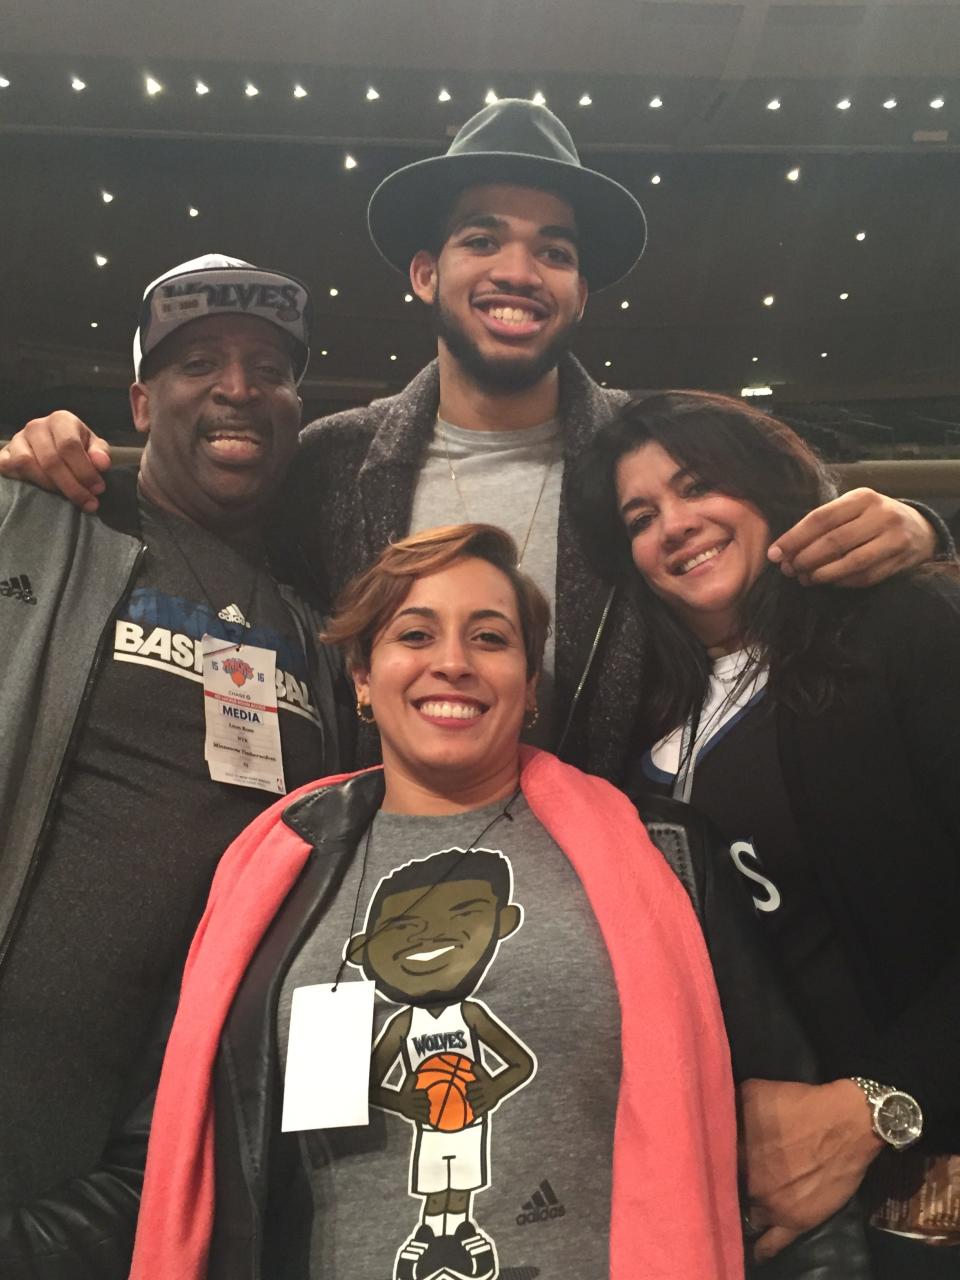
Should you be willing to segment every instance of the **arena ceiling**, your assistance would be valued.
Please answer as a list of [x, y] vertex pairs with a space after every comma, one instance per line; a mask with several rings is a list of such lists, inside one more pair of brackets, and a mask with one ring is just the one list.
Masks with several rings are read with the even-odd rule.
[[127, 427], [123, 401], [136, 305], [145, 282], [177, 261], [218, 250], [290, 271], [308, 281], [317, 299], [317, 336], [305, 389], [311, 411], [364, 401], [400, 388], [431, 354], [430, 319], [365, 237], [364, 206], [379, 178], [402, 163], [438, 153], [488, 95], [542, 96], [570, 127], [585, 159], [633, 189], [646, 209], [651, 230], [647, 254], [628, 281], [591, 299], [577, 350], [596, 378], [621, 386], [771, 387], [781, 405], [841, 405], [866, 453], [905, 439], [953, 453], [960, 438], [960, 3], [947, 3], [603, 2], [539, 0], [520, 6], [495, 0], [276, 0], [272, 5], [173, 1], [135, 12], [117, 0], [34, 1], [5, 18], [0, 67], [0, 282], [0, 421], [7, 427], [58, 402], [92, 413], [118, 439]]

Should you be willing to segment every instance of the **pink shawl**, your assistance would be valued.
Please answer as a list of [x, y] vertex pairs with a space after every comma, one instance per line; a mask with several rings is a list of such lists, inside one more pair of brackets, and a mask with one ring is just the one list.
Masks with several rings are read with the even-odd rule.
[[[740, 1280], [743, 1272], [736, 1179], [734, 1094], [724, 1027], [704, 941], [687, 895], [647, 835], [631, 803], [611, 785], [563, 763], [545, 752], [523, 749], [520, 785], [531, 809], [577, 870], [607, 944], [618, 990], [622, 1024], [622, 1073], [615, 1131], [609, 1280]], [[290, 801], [320, 787], [336, 785], [351, 774], [309, 784], [264, 812], [233, 842], [221, 861], [185, 969], [179, 1007], [169, 1041], [156, 1104], [130, 1280], [204, 1280], [214, 1212], [213, 1069], [221, 1032], [237, 988], [257, 946], [305, 864], [311, 847], [281, 821]]]

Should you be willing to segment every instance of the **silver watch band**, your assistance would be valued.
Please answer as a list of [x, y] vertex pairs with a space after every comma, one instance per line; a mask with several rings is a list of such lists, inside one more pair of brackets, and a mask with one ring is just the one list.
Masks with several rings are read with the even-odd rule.
[[871, 1103], [879, 1102], [882, 1098], [891, 1093], [900, 1091], [892, 1086], [884, 1085], [872, 1079], [856, 1076], [850, 1078], [864, 1093]]

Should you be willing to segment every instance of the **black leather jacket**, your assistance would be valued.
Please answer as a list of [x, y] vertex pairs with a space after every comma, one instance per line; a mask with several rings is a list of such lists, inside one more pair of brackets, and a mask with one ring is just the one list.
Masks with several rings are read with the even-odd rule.
[[[280, 990], [292, 961], [337, 891], [367, 826], [382, 801], [382, 774], [370, 773], [290, 804], [283, 819], [314, 847], [303, 871], [263, 940], [241, 984], [226, 1023], [215, 1070], [216, 1209], [207, 1280], [307, 1280], [312, 1202], [296, 1135], [280, 1133], [280, 1083], [276, 1047], [276, 1011]], [[812, 1054], [780, 992], [753, 929], [749, 907], [728, 857], [716, 846], [711, 828], [684, 805], [657, 800], [644, 805], [643, 815], [651, 835], [687, 888], [704, 925], [729, 1033], [735, 1078], [817, 1079]], [[152, 1094], [173, 1009], [147, 1052], [140, 1077], [142, 1097], [113, 1135], [101, 1172], [71, 1193], [57, 1195], [55, 1214], [46, 1221], [38, 1214], [15, 1224], [16, 1231], [34, 1233], [29, 1264], [0, 1260], [1, 1280], [122, 1280], [127, 1275], [132, 1224], [141, 1186]], [[747, 1268], [751, 1280], [870, 1280], [859, 1212], [852, 1206], [762, 1266]], [[36, 1240], [47, 1236], [50, 1253], [40, 1260]], [[87, 1270], [77, 1271], [76, 1257], [90, 1258]], [[69, 1242], [69, 1256], [57, 1243]]]
[[138, 1211], [156, 1083], [175, 1000], [171, 990], [170, 1011], [159, 1023], [139, 1070], [128, 1091], [128, 1109], [121, 1108], [121, 1118], [111, 1134], [98, 1169], [53, 1188], [47, 1196], [33, 1199], [27, 1204], [0, 1205], [0, 1279], [5, 1280], [125, 1280], [129, 1273], [136, 1217]]

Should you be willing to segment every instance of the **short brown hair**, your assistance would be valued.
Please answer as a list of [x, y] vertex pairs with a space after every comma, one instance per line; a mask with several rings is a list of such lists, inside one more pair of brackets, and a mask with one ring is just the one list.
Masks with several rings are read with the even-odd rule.
[[370, 567], [350, 581], [340, 594], [333, 617], [321, 639], [343, 649], [349, 671], [368, 669], [374, 641], [407, 597], [415, 579], [441, 571], [460, 559], [475, 558], [487, 561], [508, 578], [514, 590], [525, 649], [528, 678], [540, 674], [550, 619], [550, 607], [544, 595], [531, 578], [519, 571], [516, 543], [506, 531], [488, 524], [472, 523], [427, 530], [390, 543]]

